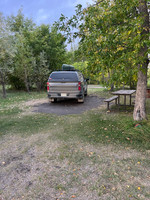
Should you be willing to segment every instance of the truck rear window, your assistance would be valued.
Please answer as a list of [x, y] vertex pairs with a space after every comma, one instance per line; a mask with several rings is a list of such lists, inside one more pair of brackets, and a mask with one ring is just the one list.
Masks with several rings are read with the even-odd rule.
[[65, 81], [69, 82], [69, 81], [73, 82], [77, 82], [78, 80], [77, 74], [75, 73], [52, 73], [49, 78], [50, 81]]

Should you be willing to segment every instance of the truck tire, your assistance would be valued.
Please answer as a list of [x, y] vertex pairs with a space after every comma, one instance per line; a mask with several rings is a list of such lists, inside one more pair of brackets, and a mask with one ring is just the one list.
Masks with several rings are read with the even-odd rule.
[[84, 94], [84, 96], [87, 96], [87, 89]]
[[82, 98], [78, 99], [78, 103], [84, 103], [84, 94]]
[[52, 103], [56, 103], [57, 102], [57, 98], [51, 98], [50, 101]]

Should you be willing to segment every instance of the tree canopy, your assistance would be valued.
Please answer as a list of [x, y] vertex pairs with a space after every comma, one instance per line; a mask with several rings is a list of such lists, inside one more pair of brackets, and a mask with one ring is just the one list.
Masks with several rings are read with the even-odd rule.
[[[64, 31], [71, 41], [71, 36], [80, 38], [80, 49], [82, 53], [83, 51], [89, 63], [89, 70], [95, 74], [99, 73], [102, 77], [109, 76], [106, 80], [107, 85], [112, 85], [119, 86], [123, 84], [132, 86], [133, 84], [137, 83], [136, 101], [134, 111], [134, 119], [138, 120], [146, 118], [145, 106], [146, 102], [146, 94], [147, 74], [149, 43], [149, 25], [148, 0], [128, 0], [124, 1], [120, 0], [96, 0], [93, 4], [84, 9], [79, 4], [76, 8], [76, 15], [69, 19], [62, 15], [59, 21], [56, 25], [61, 31]], [[73, 33], [70, 27], [74, 28], [75, 32]]]
[[[61, 65], [65, 62], [67, 58], [66, 51], [65, 39], [63, 35], [57, 31], [55, 27], [48, 25], [43, 24], [38, 26], [30, 19], [26, 18], [23, 13], [21, 8], [16, 16], [12, 15], [13, 16], [3, 17], [2, 13], [0, 19], [0, 41], [1, 47], [0, 52], [1, 56], [0, 63], [1, 64], [0, 69], [4, 68], [4, 62], [5, 64], [5, 69], [8, 69], [8, 65], [13, 69], [10, 74], [10, 70], [1, 71], [1, 83], [1, 85], [3, 81], [3, 86], [5, 86], [6, 82], [10, 84], [17, 89], [25, 89], [29, 92], [31, 88], [35, 88], [39, 90], [45, 87], [46, 82], [50, 72], [54, 70], [60, 69]], [[13, 56], [11, 55], [13, 51]]]
[[[139, 0], [129, 0], [125, 1], [119, 0], [111, 1], [113, 0], [97, 0], [94, 4], [84, 9], [79, 4], [76, 8], [76, 14], [69, 19], [63, 15], [61, 16], [60, 21], [55, 25], [62, 31], [71, 39], [71, 37], [79, 37], [80, 39], [79, 49], [82, 54], [83, 51], [88, 61], [89, 65], [89, 70], [94, 73], [99, 73], [102, 75], [109, 76], [109, 83], [107, 80], [107, 84], [111, 85], [112, 83], [119, 87], [123, 83], [126, 85], [134, 85], [137, 81], [137, 77], [138, 65], [143, 63], [145, 59], [143, 56], [139, 56], [139, 52], [142, 46], [150, 44], [147, 36], [147, 38], [141, 34], [143, 30], [142, 25], [142, 17], [139, 11]], [[73, 33], [72, 28], [75, 28]], [[144, 55], [147, 56], [148, 52]]]

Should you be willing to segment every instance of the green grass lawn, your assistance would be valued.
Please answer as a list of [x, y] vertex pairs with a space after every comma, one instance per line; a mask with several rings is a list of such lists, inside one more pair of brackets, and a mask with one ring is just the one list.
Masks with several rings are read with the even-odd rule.
[[[44, 114], [36, 114], [27, 116], [19, 117], [24, 111], [23, 106], [26, 101], [43, 98], [47, 98], [46, 92], [40, 92], [42, 93], [35, 92], [31, 92], [30, 94], [23, 92], [13, 92], [11, 91], [8, 95], [6, 99], [1, 98], [0, 113], [1, 118], [0, 119], [0, 135], [9, 134], [13, 132], [25, 135], [30, 133], [31, 134], [35, 134], [42, 129], [47, 130], [49, 126], [54, 124], [55, 121], [60, 121], [60, 124], [65, 128], [68, 138], [68, 134], [75, 135], [85, 140], [90, 141], [94, 143], [107, 143], [108, 141], [112, 143], [121, 143], [125, 145], [133, 146], [139, 148], [150, 149], [150, 139], [149, 135], [150, 125], [150, 120], [146, 121], [140, 122], [141, 127], [134, 127], [138, 123], [132, 120], [132, 114], [133, 108], [126, 111], [121, 109], [120, 108], [119, 112], [116, 106], [111, 106], [112, 113], [106, 113], [106, 107], [104, 107], [99, 111], [90, 111], [85, 113], [81, 115], [65, 116], [62, 117], [51, 114], [52, 115]], [[104, 98], [108, 97], [112, 94], [105, 89], [89, 89], [89, 95], [97, 95]], [[72, 117], [75, 118], [77, 122], [74, 124], [66, 124], [65, 122]], [[150, 115], [150, 99], [147, 99], [147, 108], [148, 118]], [[61, 135], [57, 136], [65, 138], [65, 135]], [[26, 126], [28, 128], [26, 131]], [[107, 135], [107, 138], [104, 136]]]
[[[46, 114], [29, 112], [32, 106], [25, 103], [29, 101], [48, 98], [46, 92], [39, 93], [35, 92], [28, 94], [24, 92], [16, 92], [10, 91], [6, 99], [0, 98], [1, 103], [0, 107], [0, 164], [2, 181], [0, 179], [0, 198], [5, 199], [72, 199], [80, 199], [84, 200], [99, 199], [137, 199], [141, 200], [150, 199], [149, 185], [150, 175], [149, 177], [150, 163], [149, 159], [150, 153], [150, 120], [140, 122], [140, 127], [134, 127], [138, 123], [132, 120], [132, 110], [119, 110], [113, 105], [110, 113], [106, 113], [106, 105], [79, 115], [72, 115], [60, 116], [53, 114]], [[97, 95], [101, 97], [108, 97], [112, 94], [104, 89], [89, 89], [89, 95]], [[147, 113], [149, 119], [150, 117], [150, 99], [147, 99]]]

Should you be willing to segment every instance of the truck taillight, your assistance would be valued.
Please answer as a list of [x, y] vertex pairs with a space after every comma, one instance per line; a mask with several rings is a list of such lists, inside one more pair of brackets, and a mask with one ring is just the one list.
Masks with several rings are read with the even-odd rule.
[[81, 91], [81, 82], [78, 82], [78, 90]]
[[47, 91], [49, 91], [49, 82], [47, 82]]

